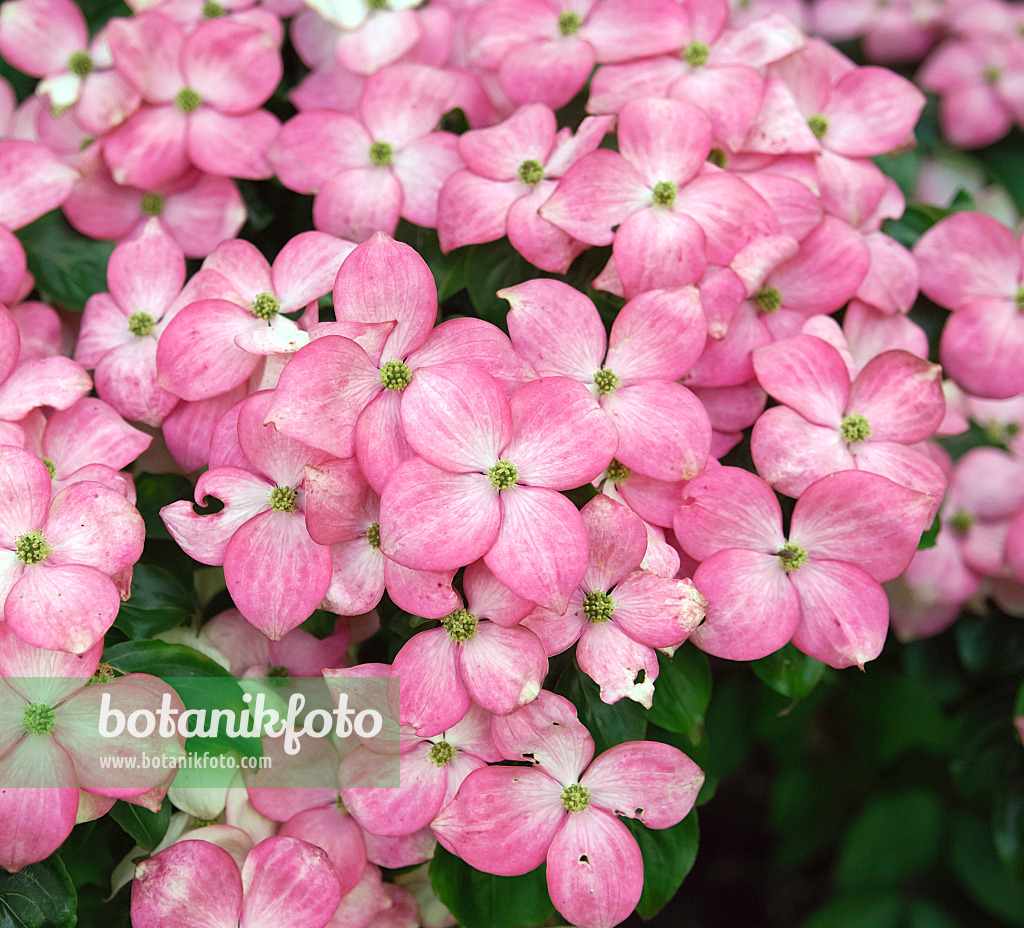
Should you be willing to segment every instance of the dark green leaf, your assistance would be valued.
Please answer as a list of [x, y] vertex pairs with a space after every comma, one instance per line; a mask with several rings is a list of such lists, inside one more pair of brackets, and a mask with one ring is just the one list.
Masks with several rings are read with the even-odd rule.
[[959, 656], [965, 668], [974, 674], [981, 676], [1013, 675], [1017, 677], [1024, 672], [1024, 624], [1018, 620], [994, 614], [983, 616], [964, 614], [954, 627]]
[[879, 796], [871, 800], [854, 821], [847, 831], [842, 844], [836, 870], [837, 885], [844, 890], [877, 889], [897, 889], [903, 881], [927, 869], [937, 853], [942, 837], [942, 809], [936, 796], [928, 791], [914, 789]]
[[917, 550], [924, 550], [935, 547], [939, 533], [941, 529], [941, 521], [937, 512], [936, 515], [930, 527], [924, 531], [921, 538], [918, 543]]
[[156, 474], [142, 473], [135, 478], [137, 498], [137, 507], [145, 522], [147, 538], [172, 539], [159, 516], [160, 508], [178, 500], [192, 500], [194, 491], [192, 483], [183, 476], [175, 474]]
[[171, 803], [165, 800], [158, 812], [154, 813], [140, 806], [118, 800], [110, 810], [110, 815], [135, 841], [139, 846], [148, 851], [152, 851], [163, 839], [169, 825], [171, 814]]
[[660, 911], [674, 896], [696, 860], [699, 840], [699, 829], [696, 810], [692, 810], [679, 824], [666, 829], [649, 829], [637, 820], [628, 819], [623, 820], [637, 841], [643, 857], [644, 879], [643, 891], [636, 910], [642, 919], [650, 919]]
[[600, 687], [573, 662], [568, 664], [556, 683], [555, 692], [569, 699], [576, 707], [580, 721], [584, 724], [594, 739], [596, 755], [624, 741], [644, 740], [647, 722], [647, 713], [643, 707], [627, 698], [610, 705], [600, 701]]
[[432, 887], [439, 900], [450, 910], [463, 928], [531, 928], [542, 925], [554, 911], [546, 886], [546, 869], [544, 865], [522, 876], [512, 877], [495, 876], [476, 870], [438, 844], [429, 868], [429, 873]]
[[921, 235], [942, 218], [952, 214], [954, 210], [922, 203], [909, 203], [906, 208], [902, 217], [898, 220], [887, 219], [883, 224], [883, 230], [901, 244], [909, 248], [913, 246]]
[[113, 17], [128, 17], [132, 16], [132, 11], [123, 0], [89, 0], [89, 2], [79, 4], [83, 9], [91, 36], [96, 34]]
[[183, 623], [197, 607], [195, 590], [186, 586], [172, 573], [163, 567], [145, 562], [140, 562], [134, 567], [130, 599], [122, 603], [114, 624], [132, 639], [146, 639]]
[[1010, 779], [995, 795], [993, 807], [993, 834], [997, 850], [1004, 865], [1018, 877], [1024, 877], [1024, 777], [1019, 775]]
[[788, 698], [798, 700], [808, 695], [821, 679], [825, 668], [823, 663], [800, 652], [792, 644], [787, 644], [783, 648], [764, 658], [751, 662], [751, 668], [760, 680], [776, 692]]
[[77, 895], [73, 884], [61, 860], [56, 854], [44, 861], [26, 866], [14, 875], [0, 870], [0, 928], [74, 928], [77, 918]]
[[881, 170], [895, 181], [906, 199], [911, 199], [914, 195], [921, 158], [920, 152], [916, 150], [905, 151], [897, 155], [884, 155], [872, 159]]
[[977, 153], [977, 157], [994, 177], [1009, 193], [1019, 211], [1024, 211], [1024, 160], [1021, 153], [1021, 133], [1015, 129], [1008, 136], [997, 143]]
[[904, 923], [907, 928], [960, 928], [961, 923], [953, 919], [944, 912], [929, 902], [921, 900], [916, 900], [908, 903]]
[[537, 270], [516, 252], [506, 238], [494, 243], [468, 246], [463, 257], [467, 291], [474, 308], [480, 317], [507, 331], [506, 316], [509, 308], [507, 302], [496, 296], [497, 291], [537, 276]]
[[710, 701], [712, 680], [710, 668], [706, 655], [691, 644], [685, 643], [671, 659], [659, 652], [659, 674], [656, 682], [652, 707], [648, 714], [649, 721], [669, 731], [685, 735], [694, 743], [700, 741], [705, 712]]
[[895, 893], [852, 893], [835, 899], [816, 912], [805, 924], [802, 928], [900, 928], [901, 902]]
[[1015, 926], [1024, 926], [1024, 881], [1014, 877], [1000, 864], [989, 828], [980, 820], [963, 812], [956, 818], [950, 851], [951, 867], [964, 889], [979, 906], [995, 917]]
[[72, 229], [61, 214], [54, 210], [17, 232], [25, 251], [29, 270], [35, 275], [37, 287], [44, 299], [71, 310], [81, 311], [90, 296], [107, 291], [106, 268], [114, 244], [89, 239]]

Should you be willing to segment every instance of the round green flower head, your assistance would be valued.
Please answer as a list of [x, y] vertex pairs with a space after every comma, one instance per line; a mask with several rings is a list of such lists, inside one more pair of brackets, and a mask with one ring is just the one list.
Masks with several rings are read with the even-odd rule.
[[53, 708], [47, 705], [39, 703], [35, 703], [25, 706], [22, 723], [25, 731], [31, 734], [47, 734], [53, 731], [56, 725], [55, 712]]
[[46, 466], [52, 480], [56, 474], [56, 468], [55, 464], [52, 459], [45, 457], [41, 458], [45, 466]]
[[272, 294], [264, 292], [257, 295], [252, 304], [251, 308], [254, 315], [263, 320], [269, 321], [275, 317], [280, 311], [281, 305], [278, 299]]
[[707, 161], [715, 165], [720, 168], [725, 169], [728, 163], [728, 158], [726, 152], [720, 148], [714, 147], [709, 150]]
[[82, 49], [71, 54], [68, 60], [67, 65], [68, 70], [73, 74], [80, 77], [84, 77], [91, 73], [94, 68], [94, 64], [91, 58], [87, 52]]
[[820, 139], [826, 134], [829, 125], [829, 121], [827, 117], [821, 114], [816, 114], [808, 118], [807, 123], [815, 137]]
[[147, 313], [139, 311], [134, 313], [129, 317], [127, 325], [131, 334], [137, 337], [144, 337], [150, 335], [154, 327], [155, 323], [152, 317]]
[[781, 294], [779, 290], [773, 287], [765, 287], [754, 295], [754, 300], [761, 312], [770, 313], [777, 311], [782, 306]]
[[704, 43], [700, 41], [693, 41], [684, 49], [684, 56], [687, 63], [692, 67], [699, 67], [705, 64], [709, 57], [709, 47]]
[[28, 565], [36, 564], [47, 558], [52, 552], [52, 548], [45, 540], [41, 532], [37, 531], [30, 531], [18, 537], [15, 542], [15, 554], [24, 563]]
[[808, 558], [807, 552], [798, 544], [794, 542], [788, 542], [778, 551], [776, 555], [779, 559], [783, 568], [787, 573], [800, 568], [805, 564]]
[[295, 488], [290, 487], [275, 487], [270, 491], [269, 496], [272, 509], [277, 512], [290, 512], [294, 511], [296, 504], [296, 498], [297, 494]]
[[561, 35], [566, 37], [570, 37], [578, 33], [582, 25], [582, 20], [578, 13], [567, 11], [561, 14], [558, 23], [558, 28]]
[[204, 4], [202, 12], [203, 19], [214, 19], [224, 17], [225, 11], [222, 5], [214, 0], [208, 0]]
[[613, 393], [620, 383], [620, 378], [610, 369], [603, 368], [594, 374], [594, 381], [598, 394], [603, 395], [607, 395]]
[[520, 165], [517, 172], [521, 181], [530, 186], [534, 186], [544, 179], [544, 167], [539, 161], [531, 159], [523, 161]]
[[372, 523], [367, 530], [367, 540], [371, 548], [375, 550], [379, 549], [381, 544], [379, 523]]
[[668, 181], [660, 181], [655, 184], [652, 194], [652, 201], [654, 205], [665, 207], [669, 207], [673, 205], [675, 201], [677, 193], [677, 188], [674, 182]]
[[610, 463], [607, 470], [607, 476], [614, 484], [621, 484], [626, 482], [631, 476], [631, 470], [626, 466], [614, 458]]
[[391, 164], [393, 157], [393, 148], [389, 143], [377, 141], [371, 144], [369, 155], [372, 165], [380, 167], [385, 167]]
[[465, 609], [457, 609], [443, 619], [443, 625], [452, 640], [459, 642], [463, 642], [473, 637], [477, 629], [478, 619], [474, 614]]
[[589, 795], [589, 789], [578, 783], [568, 785], [564, 788], [561, 797], [562, 804], [568, 811], [575, 812], [580, 812], [586, 809], [590, 802]]
[[141, 203], [141, 207], [144, 214], [151, 217], [155, 217], [161, 215], [165, 207], [165, 198], [159, 194], [153, 193], [147, 193], [142, 198]]
[[454, 757], [456, 752], [454, 747], [446, 742], [442, 741], [433, 745], [429, 753], [429, 760], [438, 767], [442, 767], [450, 762]]
[[511, 487], [518, 481], [518, 470], [516, 466], [513, 462], [506, 460], [500, 460], [489, 468], [489, 476], [493, 487], [497, 490], [503, 490]]
[[1015, 301], [1017, 305], [1020, 309], [1024, 310], [1024, 286], [1020, 287], [1015, 295]]
[[867, 439], [871, 434], [871, 428], [867, 420], [864, 416], [857, 414], [851, 414], [844, 417], [841, 422], [840, 430], [843, 440], [849, 443], [856, 443]]
[[961, 509], [956, 512], [951, 518], [950, 523], [952, 530], [959, 535], [963, 535], [967, 533], [974, 524], [975, 520], [973, 514], [965, 510]]
[[608, 592], [596, 590], [590, 592], [585, 595], [583, 606], [586, 619], [595, 624], [602, 624], [612, 618], [615, 606], [614, 601]]
[[175, 104], [179, 110], [185, 113], [190, 113], [197, 109], [201, 103], [201, 97], [194, 89], [186, 87], [181, 89], [175, 97]]
[[393, 359], [384, 363], [380, 368], [379, 378], [382, 384], [387, 390], [400, 391], [405, 389], [411, 381], [412, 374], [407, 364], [399, 359]]

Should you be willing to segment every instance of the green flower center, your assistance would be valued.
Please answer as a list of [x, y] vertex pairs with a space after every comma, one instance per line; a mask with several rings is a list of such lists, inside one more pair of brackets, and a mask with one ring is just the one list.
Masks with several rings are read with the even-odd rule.
[[815, 137], [821, 139], [826, 133], [828, 128], [829, 122], [828, 118], [821, 114], [815, 114], [808, 118], [807, 123]]
[[70, 72], [80, 77], [84, 77], [91, 73], [94, 68], [94, 64], [91, 58], [87, 52], [83, 50], [72, 52], [67, 63], [67, 67]]
[[519, 167], [517, 172], [519, 177], [522, 182], [532, 187], [539, 183], [543, 180], [544, 174], [544, 167], [538, 160], [530, 159], [522, 162]]
[[53, 731], [56, 725], [55, 712], [53, 708], [47, 705], [39, 703], [35, 703], [25, 706], [22, 723], [25, 731], [31, 734], [47, 734]]
[[286, 685], [290, 677], [290, 673], [287, 667], [280, 665], [272, 665], [268, 667], [266, 674], [269, 683], [273, 686], [282, 687]]
[[518, 470], [516, 466], [513, 462], [506, 460], [500, 460], [491, 466], [488, 473], [493, 487], [497, 490], [502, 490], [507, 489], [514, 485], [518, 479]]
[[165, 207], [165, 198], [159, 194], [153, 193], [147, 193], [142, 198], [141, 203], [141, 207], [144, 214], [151, 217], [155, 217], [161, 215]]
[[381, 541], [380, 534], [379, 523], [373, 523], [368, 528], [366, 533], [368, 544], [375, 550], [380, 548]]
[[376, 141], [371, 144], [369, 155], [372, 165], [380, 167], [385, 167], [391, 164], [393, 157], [393, 148], [389, 143]]
[[202, 12], [203, 19], [214, 19], [223, 17], [226, 14], [224, 8], [218, 3], [213, 0], [208, 0], [204, 4]]
[[1000, 79], [1002, 75], [1002, 69], [997, 66], [988, 66], [984, 72], [984, 80], [990, 85], [996, 84]]
[[478, 619], [474, 614], [465, 609], [457, 609], [442, 620], [443, 624], [451, 639], [457, 642], [465, 642], [474, 636], [478, 625]]
[[52, 459], [47, 457], [40, 458], [46, 467], [52, 480], [56, 475], [56, 468], [55, 464]]
[[387, 390], [400, 391], [405, 389], [411, 381], [412, 374], [408, 366], [403, 360], [393, 359], [386, 362], [380, 368], [380, 381]]
[[594, 381], [598, 394], [603, 395], [607, 395], [613, 393], [620, 383], [619, 376], [609, 369], [603, 368], [594, 374]]
[[631, 476], [631, 470], [626, 466], [614, 458], [610, 463], [607, 470], [607, 476], [614, 484], [621, 484], [626, 482]]
[[582, 20], [578, 13], [567, 11], [561, 14], [559, 18], [558, 27], [560, 34], [566, 37], [570, 37], [578, 33], [582, 25]]
[[586, 809], [590, 802], [589, 795], [589, 789], [578, 783], [568, 785], [564, 788], [561, 797], [562, 804], [568, 811], [575, 812], [580, 812]]
[[652, 196], [653, 204], [664, 207], [670, 207], [674, 204], [677, 193], [677, 188], [674, 182], [668, 181], [659, 181], [654, 185]]
[[456, 753], [455, 748], [445, 741], [440, 741], [433, 745], [429, 753], [429, 760], [438, 767], [442, 767], [452, 761]]
[[1017, 290], [1015, 296], [1015, 300], [1019, 309], [1024, 310], [1024, 285]]
[[800, 568], [805, 564], [808, 558], [807, 552], [798, 544], [794, 542], [788, 542], [775, 554], [780, 560], [783, 568], [787, 573]]
[[154, 327], [155, 323], [152, 317], [147, 313], [139, 311], [134, 313], [129, 317], [127, 325], [130, 332], [137, 337], [144, 337], [150, 335]]
[[254, 315], [263, 320], [268, 321], [274, 318], [280, 311], [281, 305], [278, 299], [274, 295], [264, 292], [257, 295], [252, 304], [251, 309]]
[[700, 41], [693, 41], [684, 49], [684, 55], [685, 59], [690, 66], [695, 68], [703, 65], [707, 62], [709, 55], [709, 47], [704, 43]]
[[725, 151], [720, 148], [714, 147], [709, 150], [709, 153], [707, 159], [709, 162], [723, 169], [727, 168], [728, 158]]
[[962, 509], [954, 514], [950, 522], [952, 529], [957, 535], [965, 535], [975, 523], [975, 519], [972, 513]]
[[41, 532], [37, 531], [30, 531], [18, 537], [15, 543], [15, 552], [17, 557], [27, 565], [36, 564], [48, 557], [52, 552], [52, 548], [45, 540]]
[[871, 428], [866, 418], [859, 414], [851, 414], [844, 417], [841, 422], [840, 430], [843, 440], [849, 443], [856, 443], [864, 440], [871, 436]]
[[297, 494], [295, 488], [289, 486], [285, 487], [276, 486], [269, 492], [269, 498], [273, 511], [280, 512], [293, 512], [296, 506], [296, 500]]
[[186, 87], [181, 89], [177, 94], [175, 98], [175, 104], [179, 110], [185, 113], [190, 113], [197, 109], [201, 103], [201, 99], [198, 93], [191, 88]]
[[754, 300], [761, 312], [770, 313], [777, 311], [782, 306], [781, 293], [775, 287], [765, 287], [754, 295]]
[[96, 671], [89, 681], [89, 685], [100, 685], [108, 683], [115, 679], [115, 674], [114, 669], [109, 663], [101, 662], [97, 667]]
[[609, 593], [595, 589], [585, 595], [583, 606], [586, 619], [595, 624], [602, 624], [610, 620], [613, 616], [615, 605], [613, 600]]
[[388, 0], [368, 0], [367, 5], [370, 10], [375, 11], [379, 11], [387, 9], [387, 4]]

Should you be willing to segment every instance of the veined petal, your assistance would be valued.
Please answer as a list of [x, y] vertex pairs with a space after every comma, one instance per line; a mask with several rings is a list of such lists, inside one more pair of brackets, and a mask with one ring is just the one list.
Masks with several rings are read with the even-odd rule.
[[50, 503], [51, 481], [48, 470], [37, 456], [27, 451], [11, 446], [0, 446], [0, 546], [13, 551], [16, 538], [27, 532], [39, 529], [43, 523]]
[[600, 686], [600, 699], [607, 704], [614, 704], [625, 697], [649, 709], [652, 703], [655, 682], [659, 672], [657, 654], [652, 648], [634, 641], [609, 621], [603, 624], [593, 624], [584, 629], [577, 646], [576, 655], [580, 668]]
[[656, 648], [678, 647], [704, 619], [705, 611], [701, 597], [689, 580], [660, 577], [638, 569], [616, 586], [612, 594], [615, 605], [614, 622], [627, 635], [635, 641]]
[[647, 292], [629, 301], [618, 314], [612, 327], [606, 366], [627, 381], [646, 379], [677, 380], [687, 373], [703, 351], [707, 329], [699, 291], [693, 286], [677, 289]]
[[240, 928], [274, 928], [286, 924], [299, 928], [319, 928], [334, 913], [341, 898], [340, 884], [335, 869], [324, 850], [303, 840], [286, 836], [276, 836], [263, 840], [247, 855], [242, 870], [242, 883], [245, 889], [239, 924]]
[[798, 335], [758, 349], [753, 353], [753, 364], [759, 382], [764, 390], [814, 424], [838, 428], [850, 395], [850, 377], [841, 355], [834, 347], [821, 339], [810, 335]]
[[640, 566], [647, 549], [647, 536], [641, 518], [624, 505], [614, 501], [607, 496], [599, 495], [586, 504], [580, 512], [587, 532], [589, 554], [587, 568], [582, 581], [582, 588], [586, 591], [608, 591]]
[[413, 726], [418, 736], [426, 738], [438, 735], [461, 721], [470, 707], [471, 701], [458, 669], [458, 653], [459, 647], [444, 628], [433, 628], [415, 635], [406, 642], [395, 657], [393, 664], [393, 674], [399, 678], [401, 689], [401, 723]]
[[469, 694], [476, 704], [497, 715], [507, 715], [532, 701], [539, 693], [548, 670], [547, 654], [538, 637], [528, 629], [518, 626], [506, 628], [491, 622], [481, 622], [472, 638], [457, 647], [458, 671]]
[[69, 485], [59, 492], [53, 500], [43, 530], [44, 537], [53, 550], [46, 562], [55, 566], [73, 564], [92, 566], [109, 575], [133, 564], [141, 557], [145, 538], [145, 525], [137, 509], [122, 495], [95, 482], [88, 481]]

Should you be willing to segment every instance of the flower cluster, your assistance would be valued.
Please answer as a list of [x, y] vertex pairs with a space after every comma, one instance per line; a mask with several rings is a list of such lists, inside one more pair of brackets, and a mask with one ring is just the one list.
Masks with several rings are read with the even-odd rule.
[[[734, 661], [759, 660], [788, 645], [834, 668], [863, 667], [881, 654], [891, 619], [904, 640], [939, 632], [988, 579], [1007, 612], [1024, 611], [1024, 250], [1012, 230], [979, 212], [948, 215], [910, 244], [887, 234], [906, 207], [902, 190], [875, 162], [909, 147], [926, 98], [912, 82], [880, 66], [859, 66], [780, 11], [731, 11], [725, 0], [416, 2], [137, 0], [93, 34], [72, 0], [9, 0], [0, 7], [0, 56], [39, 83], [21, 103], [0, 84], [0, 675], [81, 677], [98, 685], [56, 693], [0, 679], [0, 764], [34, 789], [0, 791], [1, 864], [11, 872], [50, 856], [78, 822], [105, 815], [115, 800], [179, 809], [146, 860], [118, 868], [113, 890], [134, 879], [131, 916], [136, 927], [449, 925], [419, 870], [385, 883], [381, 872], [422, 865], [441, 851], [491, 875], [522, 876], [546, 864], [546, 889], [560, 914], [582, 928], [612, 928], [641, 900], [645, 862], [624, 817], [654, 830], [676, 827], [695, 805], [705, 774], [681, 749], [660, 741], [624, 741], [599, 754], [573, 703], [552, 691], [553, 667], [576, 667], [606, 706], [655, 707], [661, 669], [682, 646]], [[126, 690], [147, 706], [168, 690], [159, 680], [97, 669], [140, 559], [157, 563], [169, 536], [191, 560], [221, 570], [231, 609], [203, 622], [123, 633], [236, 678], [326, 675], [329, 685], [368, 675], [400, 681], [399, 787], [349, 786], [382, 765], [377, 744], [316, 749], [334, 786], [294, 790], [246, 785], [239, 775], [202, 790], [157, 772], [129, 787], [89, 779], [84, 761], [96, 746], [74, 726], [100, 691]], [[897, 1], [879, 18], [853, 0], [817, 0], [812, 17], [831, 39], [864, 35], [868, 56], [891, 62], [903, 35], [916, 36], [915, 58], [942, 39], [918, 80], [941, 93], [945, 134], [966, 148], [996, 139], [1018, 116], [1011, 95], [1020, 37], [998, 38], [1014, 15], [993, 3], [975, 18], [954, 2], [922, 18]], [[78, 319], [35, 300], [22, 229], [57, 207], [82, 235], [117, 242]], [[238, 234], [248, 214], [237, 184], [267, 180], [313, 217], [277, 232], [275, 260]], [[194, 498], [137, 502], [133, 465], [135, 474], [158, 469], [194, 478]], [[921, 294], [947, 311], [934, 364], [925, 330], [908, 315]], [[953, 462], [934, 439], [967, 431], [970, 419], [992, 439]], [[470, 266], [480, 247], [507, 239], [511, 276]], [[402, 641], [382, 655], [379, 609], [404, 621]], [[287, 39], [308, 73], [280, 93]], [[319, 610], [337, 617], [320, 637], [306, 623]], [[466, 287], [499, 306], [450, 299]], [[940, 530], [933, 548], [917, 550], [932, 524]]]

